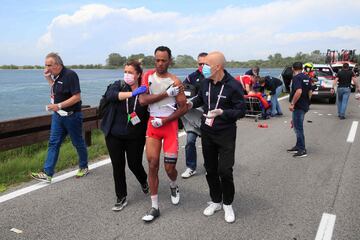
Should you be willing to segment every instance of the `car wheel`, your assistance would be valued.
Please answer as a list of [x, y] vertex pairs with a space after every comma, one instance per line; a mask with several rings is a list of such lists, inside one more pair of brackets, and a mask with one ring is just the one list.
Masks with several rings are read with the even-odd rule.
[[329, 103], [331, 104], [335, 104], [336, 102], [336, 97], [332, 97], [330, 98], [329, 99]]

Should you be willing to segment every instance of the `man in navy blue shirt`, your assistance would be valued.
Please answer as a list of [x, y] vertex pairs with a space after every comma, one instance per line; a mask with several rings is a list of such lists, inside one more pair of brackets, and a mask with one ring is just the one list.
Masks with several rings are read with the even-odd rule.
[[200, 89], [197, 96], [189, 102], [189, 108], [195, 108], [203, 106], [204, 112], [201, 123], [201, 127], [202, 148], [206, 173], [206, 177], [210, 191], [210, 196], [212, 201], [202, 214], [209, 216], [220, 210], [223, 206], [225, 214], [225, 221], [231, 223], [235, 221], [235, 215], [232, 206], [235, 190], [233, 179], [233, 167], [235, 159], [236, 133], [236, 121], [245, 116], [245, 104], [243, 96], [243, 88], [240, 82], [236, 81], [224, 68], [225, 58], [221, 52], [213, 52], [208, 54], [205, 60], [205, 64], [202, 71], [206, 79], [202, 81]]
[[49, 53], [46, 57], [44, 75], [51, 88], [50, 104], [45, 107], [49, 111], [53, 111], [47, 158], [44, 164], [43, 171], [38, 173], [32, 173], [31, 176], [37, 180], [50, 183], [54, 172], [59, 153], [60, 147], [67, 134], [69, 134], [72, 142], [76, 149], [79, 157], [79, 169], [75, 177], [82, 177], [88, 175], [88, 158], [87, 149], [82, 134], [83, 116], [81, 110], [81, 100], [79, 78], [75, 72], [65, 67], [61, 58], [57, 53]]
[[292, 120], [293, 126], [296, 136], [296, 144], [293, 148], [286, 150], [291, 153], [294, 153], [293, 157], [306, 157], [307, 155], [305, 144], [305, 139], [303, 125], [304, 118], [306, 113], [309, 109], [310, 102], [311, 86], [311, 79], [306, 74], [302, 72], [303, 68], [303, 64], [300, 62], [295, 62], [293, 65], [293, 70], [294, 76], [292, 80], [292, 84], [290, 96], [290, 101], [291, 103], [289, 109], [292, 113]]
[[[203, 112], [198, 109], [190, 109], [181, 119], [185, 129], [187, 136], [187, 140], [185, 148], [186, 162], [187, 169], [183, 172], [181, 176], [185, 179], [190, 177], [196, 174], [197, 161], [196, 142], [197, 137], [201, 136], [200, 127], [201, 123], [201, 119]], [[205, 79], [204, 75], [202, 73], [202, 69], [205, 62], [205, 58], [208, 54], [203, 52], [198, 55], [198, 69], [194, 72], [187, 76], [183, 82], [185, 87], [184, 93], [187, 98], [191, 98], [195, 96], [199, 92], [201, 82]], [[194, 94], [194, 96], [191, 95]]]

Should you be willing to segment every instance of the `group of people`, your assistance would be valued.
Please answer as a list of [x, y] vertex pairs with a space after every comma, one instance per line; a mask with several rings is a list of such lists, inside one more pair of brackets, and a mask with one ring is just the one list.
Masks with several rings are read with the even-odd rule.
[[[196, 138], [201, 137], [202, 151], [211, 201], [202, 213], [208, 217], [223, 208], [225, 221], [231, 223], [235, 221], [235, 215], [232, 205], [235, 193], [233, 174], [235, 156], [237, 120], [245, 116], [244, 88], [248, 95], [252, 90], [246, 81], [237, 80], [225, 70], [225, 58], [222, 52], [199, 53], [198, 58], [198, 68], [182, 82], [174, 75], [168, 72], [172, 57], [171, 50], [165, 46], [159, 46], [154, 50], [155, 68], [144, 73], [139, 61], [130, 61], [125, 64], [123, 79], [115, 82], [108, 87], [104, 96], [109, 103], [103, 116], [101, 125], [112, 164], [115, 187], [116, 201], [112, 211], [121, 211], [127, 204], [127, 192], [125, 168], [126, 162], [138, 181], [144, 195], [150, 192], [151, 206], [142, 219], [146, 222], [151, 222], [160, 216], [158, 195], [160, 155], [162, 149], [165, 172], [169, 178], [170, 202], [176, 206], [180, 201], [180, 189], [177, 182], [178, 174], [176, 167], [178, 156], [178, 118], [182, 120], [187, 136], [185, 151], [186, 169], [181, 175], [185, 180], [196, 174], [197, 165]], [[76, 177], [86, 176], [89, 172], [86, 146], [82, 136], [82, 124], [81, 101], [79, 80], [75, 72], [65, 67], [59, 55], [55, 53], [51, 53], [46, 56], [44, 74], [51, 87], [50, 104], [46, 106], [49, 111], [53, 111], [47, 159], [41, 172], [31, 173], [32, 177], [40, 181], [51, 182], [62, 141], [68, 133], [79, 155], [79, 168]], [[310, 102], [311, 82], [309, 76], [303, 73], [303, 63], [297, 62], [292, 65], [294, 74], [290, 97], [291, 104], [289, 109], [292, 113], [293, 124], [296, 135], [296, 145], [287, 151], [294, 153], [294, 157], [306, 156], [305, 140], [303, 128], [304, 115], [308, 111]], [[281, 91], [282, 83], [271, 77], [259, 78], [259, 68], [253, 68], [247, 75], [251, 81], [268, 90], [274, 99], [272, 115], [283, 115], [277, 99]], [[146, 145], [146, 158], [148, 162], [148, 171], [145, 171], [142, 163], [144, 147]]]
[[[260, 67], [256, 66], [245, 72], [245, 74], [241, 76], [236, 76], [235, 80], [236, 78], [242, 85], [244, 89], [245, 98], [251, 97], [259, 99], [262, 104], [262, 111], [263, 109], [262, 118], [267, 120], [269, 117], [282, 116], [283, 114], [278, 99], [283, 89], [283, 82], [279, 79], [272, 76], [268, 76], [260, 77]], [[267, 101], [269, 97], [270, 101]]]

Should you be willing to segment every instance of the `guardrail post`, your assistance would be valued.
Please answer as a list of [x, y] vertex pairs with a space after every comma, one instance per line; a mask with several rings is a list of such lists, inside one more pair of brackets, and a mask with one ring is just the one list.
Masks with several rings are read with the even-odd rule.
[[91, 131], [85, 131], [85, 142], [88, 147], [91, 146]]

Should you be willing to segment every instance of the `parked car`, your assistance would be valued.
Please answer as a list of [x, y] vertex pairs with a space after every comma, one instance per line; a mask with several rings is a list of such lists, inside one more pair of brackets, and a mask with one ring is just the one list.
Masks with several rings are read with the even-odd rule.
[[[343, 61], [339, 61], [341, 62], [336, 62], [331, 64], [331, 66], [333, 70], [337, 75], [338, 71], [342, 69], [344, 63], [347, 63]], [[359, 70], [356, 64], [351, 62], [346, 62], [350, 64], [349, 65], [350, 70], [353, 70], [358, 77], [359, 75]], [[354, 82], [352, 80], [351, 87], [351, 92], [355, 92], [356, 86]]]
[[318, 80], [315, 84], [316, 84], [316, 88], [313, 92], [312, 95], [312, 99], [324, 98], [328, 99], [330, 104], [335, 104], [336, 102], [336, 93], [331, 93], [331, 89], [333, 85], [335, 78], [335, 74], [330, 65], [326, 64], [314, 64], [314, 70]]
[[[326, 64], [314, 64], [314, 69], [318, 80], [316, 83], [316, 88], [313, 92], [312, 99], [315, 99], [324, 98], [328, 99], [330, 104], [335, 104], [336, 100], [336, 93], [332, 94], [331, 91], [332, 85], [333, 87], [333, 82], [335, 78], [335, 74], [330, 65]], [[292, 67], [290, 66], [286, 66], [279, 77], [279, 79], [283, 81], [283, 92], [285, 92], [289, 93], [290, 91], [292, 76]]]

